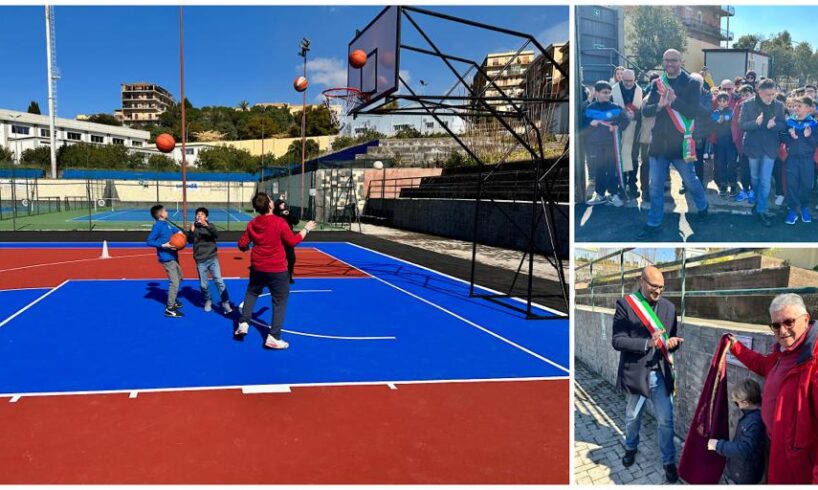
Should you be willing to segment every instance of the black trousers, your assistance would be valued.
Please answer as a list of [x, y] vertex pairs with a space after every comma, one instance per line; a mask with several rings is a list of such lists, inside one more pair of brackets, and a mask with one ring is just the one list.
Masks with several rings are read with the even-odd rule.
[[257, 271], [251, 268], [248, 286], [241, 315], [240, 322], [249, 322], [252, 318], [255, 304], [259, 296], [265, 288], [269, 290], [272, 299], [273, 313], [272, 322], [270, 328], [270, 334], [277, 339], [281, 339], [281, 330], [283, 326], [286, 310], [290, 287], [289, 280], [289, 273], [285, 271], [276, 273]]
[[288, 270], [290, 279], [292, 279], [294, 271], [294, 267], [296, 262], [296, 255], [294, 249], [294, 247], [290, 247], [284, 244], [284, 248], [287, 260], [288, 266]]

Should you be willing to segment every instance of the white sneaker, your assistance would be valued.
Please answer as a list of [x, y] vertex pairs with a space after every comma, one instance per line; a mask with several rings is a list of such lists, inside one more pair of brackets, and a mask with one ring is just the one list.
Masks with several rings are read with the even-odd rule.
[[279, 350], [283, 350], [289, 348], [289, 344], [282, 340], [276, 339], [271, 335], [268, 334], [266, 341], [264, 345], [266, 348]]
[[212, 310], [212, 302], [211, 300], [207, 300], [205, 303], [204, 307], [204, 311], [207, 312], [211, 312]]
[[781, 206], [784, 202], [785, 198], [786, 197], [782, 195], [778, 195], [777, 197], [776, 195], [775, 202], [774, 200], [776, 206]]
[[590, 200], [586, 201], [586, 205], [590, 205], [591, 206], [601, 204], [606, 202], [606, 200], [604, 196], [600, 196], [600, 195], [596, 193], [595, 192], [593, 196]]
[[234, 335], [239, 336], [243, 336], [247, 334], [249, 330], [249, 324], [246, 322], [240, 322], [235, 332], [234, 331]]
[[233, 311], [229, 301], [226, 301], [222, 303], [223, 312], [226, 314], [230, 314]]
[[623, 202], [619, 196], [620, 195], [614, 195], [610, 198], [610, 202], [613, 206], [618, 207], [622, 207], [624, 203]]

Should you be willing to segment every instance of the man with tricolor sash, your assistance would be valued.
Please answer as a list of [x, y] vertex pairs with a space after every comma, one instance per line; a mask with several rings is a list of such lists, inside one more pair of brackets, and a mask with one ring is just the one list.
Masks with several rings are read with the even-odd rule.
[[701, 103], [701, 85], [681, 70], [681, 55], [677, 50], [669, 49], [663, 54], [663, 65], [665, 72], [651, 84], [650, 94], [642, 107], [642, 116], [647, 117], [656, 117], [649, 152], [650, 164], [650, 206], [646, 226], [637, 234], [637, 238], [644, 239], [657, 235], [660, 231], [664, 216], [664, 184], [667, 180], [670, 164], [674, 166], [682, 179], [684, 187], [691, 196], [699, 212], [693, 218], [701, 221], [707, 217], [708, 203], [703, 186], [695, 173], [694, 165], [697, 159], [695, 142], [693, 134], [695, 127], [695, 118], [710, 114], [710, 107], [704, 107]]
[[642, 414], [647, 400], [651, 400], [656, 418], [659, 450], [667, 481], [672, 483], [678, 480], [674, 439], [673, 407], [674, 379], [673, 352], [679, 348], [684, 339], [677, 337], [677, 320], [674, 304], [661, 297], [664, 287], [663, 273], [655, 266], [648, 266], [643, 270], [637, 291], [617, 301], [613, 324], [612, 347], [621, 353], [617, 376], [617, 389], [627, 394], [627, 404], [625, 418], [625, 454], [621, 462], [627, 467], [633, 465], [636, 458]]

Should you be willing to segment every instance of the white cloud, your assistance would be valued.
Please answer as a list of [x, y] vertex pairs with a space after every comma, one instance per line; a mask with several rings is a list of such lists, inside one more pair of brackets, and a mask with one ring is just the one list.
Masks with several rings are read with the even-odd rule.
[[535, 38], [545, 47], [553, 43], [562, 43], [568, 41], [569, 35], [569, 21], [566, 20], [558, 24], [556, 24], [541, 32]]
[[[410, 72], [407, 70], [400, 69], [399, 72], [400, 77], [404, 80], [406, 84], [411, 86], [411, 80], [412, 80]], [[399, 85], [400, 87], [400, 82]]]
[[[341, 59], [335, 58], [317, 58], [308, 60], [307, 65], [308, 81], [312, 84], [317, 84], [324, 85], [328, 87], [344, 87], [347, 83], [347, 66]], [[304, 65], [296, 65], [295, 72], [302, 72]]]

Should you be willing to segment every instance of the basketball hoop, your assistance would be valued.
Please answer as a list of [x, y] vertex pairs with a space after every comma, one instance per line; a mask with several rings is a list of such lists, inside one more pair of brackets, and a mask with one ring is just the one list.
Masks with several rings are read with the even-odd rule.
[[329, 111], [335, 125], [338, 123], [338, 117], [331, 108], [333, 102], [344, 106], [344, 114], [348, 114], [352, 109], [368, 101], [369, 96], [358, 89], [350, 87], [344, 87], [340, 88], [331, 88], [323, 91], [322, 93], [325, 98], [325, 105]]

